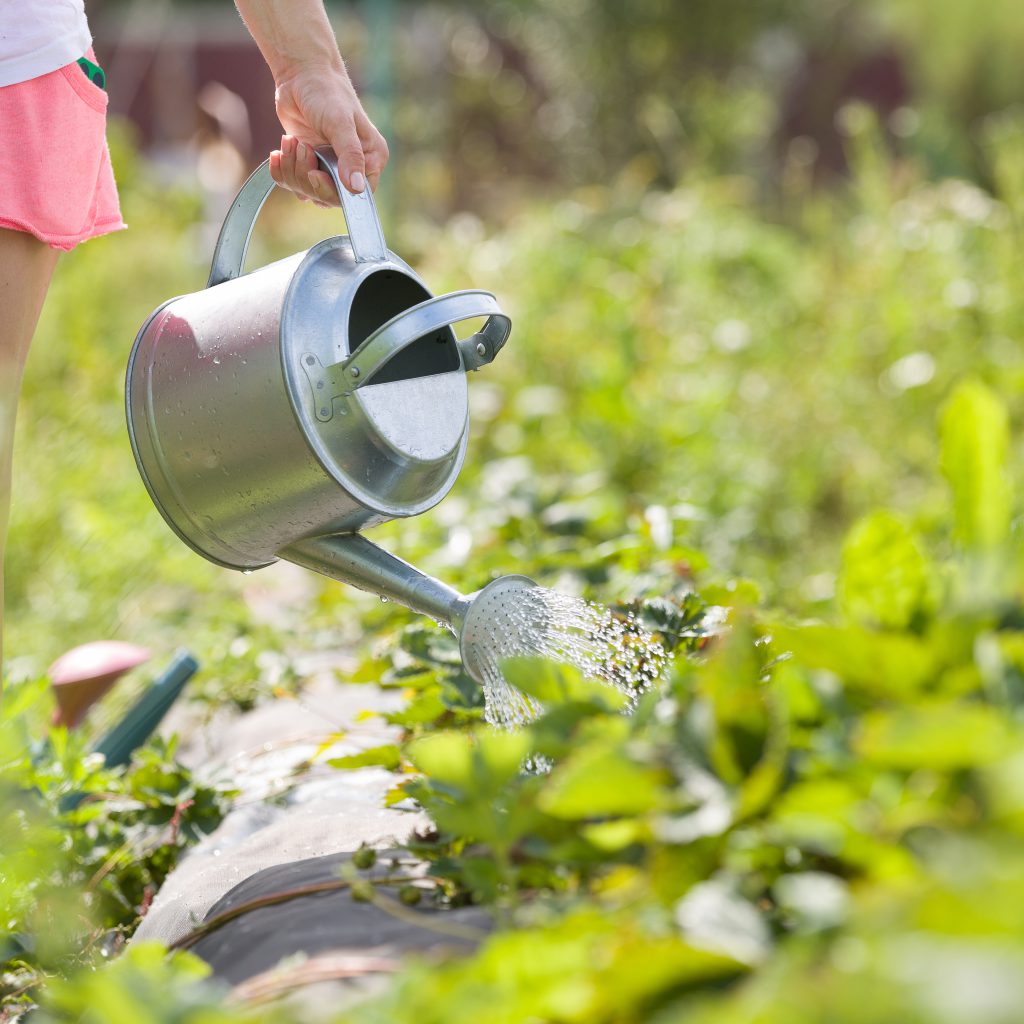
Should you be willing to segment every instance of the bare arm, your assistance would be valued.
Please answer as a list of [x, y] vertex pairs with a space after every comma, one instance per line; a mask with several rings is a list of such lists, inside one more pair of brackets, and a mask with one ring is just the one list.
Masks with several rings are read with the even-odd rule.
[[342, 179], [352, 192], [362, 191], [366, 180], [374, 189], [388, 160], [387, 144], [367, 116], [357, 96], [337, 46], [322, 0], [236, 0], [237, 9], [275, 77], [277, 114], [285, 131], [280, 150], [270, 154], [270, 172], [277, 182], [304, 197], [324, 203], [338, 203], [328, 174], [318, 169], [313, 147], [327, 143], [337, 152]]

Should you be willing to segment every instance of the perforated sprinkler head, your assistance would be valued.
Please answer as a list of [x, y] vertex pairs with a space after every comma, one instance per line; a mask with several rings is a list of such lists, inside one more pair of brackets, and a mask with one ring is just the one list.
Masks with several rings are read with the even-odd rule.
[[503, 621], [508, 618], [509, 599], [514, 593], [531, 590], [537, 587], [536, 583], [527, 577], [513, 574], [498, 578], [467, 599], [468, 605], [463, 615], [461, 624], [453, 623], [459, 635], [461, 656], [467, 672], [478, 681], [484, 681], [487, 658], [493, 659], [503, 646], [494, 634], [503, 628]]

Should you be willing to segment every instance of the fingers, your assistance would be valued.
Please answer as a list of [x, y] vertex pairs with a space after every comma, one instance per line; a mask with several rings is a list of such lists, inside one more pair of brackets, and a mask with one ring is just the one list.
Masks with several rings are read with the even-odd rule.
[[[339, 177], [345, 186], [353, 193], [362, 192], [367, 184], [375, 190], [389, 158], [388, 143], [360, 109], [352, 118], [335, 125], [328, 134], [338, 158]], [[301, 199], [309, 199], [322, 206], [339, 206], [339, 201], [333, 180], [329, 174], [320, 168], [314, 146], [285, 134], [281, 140], [281, 147], [270, 154], [269, 163], [271, 176], [277, 184], [292, 191]]]
[[277, 184], [293, 192], [301, 199], [323, 203], [318, 193], [310, 184], [309, 173], [317, 167], [317, 158], [313, 147], [291, 136], [284, 135], [281, 140], [281, 148], [270, 154], [269, 163], [271, 176]]
[[[358, 133], [355, 122], [351, 119], [346, 119], [331, 126], [327, 133], [331, 145], [337, 157], [339, 177], [346, 188], [353, 193], [362, 192], [366, 186], [366, 168], [362, 142]], [[333, 181], [328, 173], [318, 168], [311, 168], [307, 173], [307, 188], [316, 200], [335, 206], [340, 204]]]
[[339, 201], [333, 181], [328, 173], [320, 169], [314, 147], [289, 136], [282, 136], [280, 150], [273, 151], [269, 158], [270, 174], [277, 184], [295, 193], [298, 198], [304, 201], [310, 200], [323, 207], [338, 206]]
[[320, 169], [310, 171], [307, 176], [307, 189], [319, 205], [336, 207], [341, 204], [333, 181], [328, 173]]

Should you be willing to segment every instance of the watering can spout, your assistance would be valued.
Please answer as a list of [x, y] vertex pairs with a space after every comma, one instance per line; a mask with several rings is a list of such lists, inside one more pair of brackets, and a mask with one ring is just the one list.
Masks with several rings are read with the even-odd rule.
[[379, 547], [358, 533], [312, 537], [295, 542], [280, 552], [280, 557], [337, 580], [386, 598], [450, 626], [457, 634], [461, 633], [472, 599]]
[[394, 601], [449, 626], [459, 638], [460, 652], [466, 669], [477, 681], [483, 681], [495, 623], [503, 606], [516, 599], [516, 592], [535, 588], [536, 584], [526, 576], [508, 575], [496, 579], [474, 594], [464, 595], [377, 546], [358, 533], [308, 537], [290, 545], [280, 552], [280, 557], [332, 578]]

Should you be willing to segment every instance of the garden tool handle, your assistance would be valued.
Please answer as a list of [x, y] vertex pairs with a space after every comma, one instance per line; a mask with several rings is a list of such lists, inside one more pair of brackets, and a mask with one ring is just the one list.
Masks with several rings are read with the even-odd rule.
[[463, 290], [428, 299], [407, 309], [384, 324], [363, 341], [349, 357], [332, 370], [340, 370], [346, 386], [357, 388], [369, 383], [393, 356], [425, 335], [467, 319], [488, 317], [481, 331], [457, 343], [465, 369], [474, 370], [491, 361], [506, 342], [511, 329], [511, 320], [501, 310], [494, 295], [482, 290]]
[[[207, 288], [241, 276], [247, 250], [257, 216], [276, 184], [270, 174], [269, 158], [255, 170], [241, 187], [226, 215], [214, 251]], [[379, 262], [387, 259], [387, 249], [371, 190], [368, 185], [361, 193], [352, 193], [341, 183], [336, 156], [328, 147], [321, 147], [315, 151], [320, 164], [333, 180], [338, 192], [356, 262]]]

